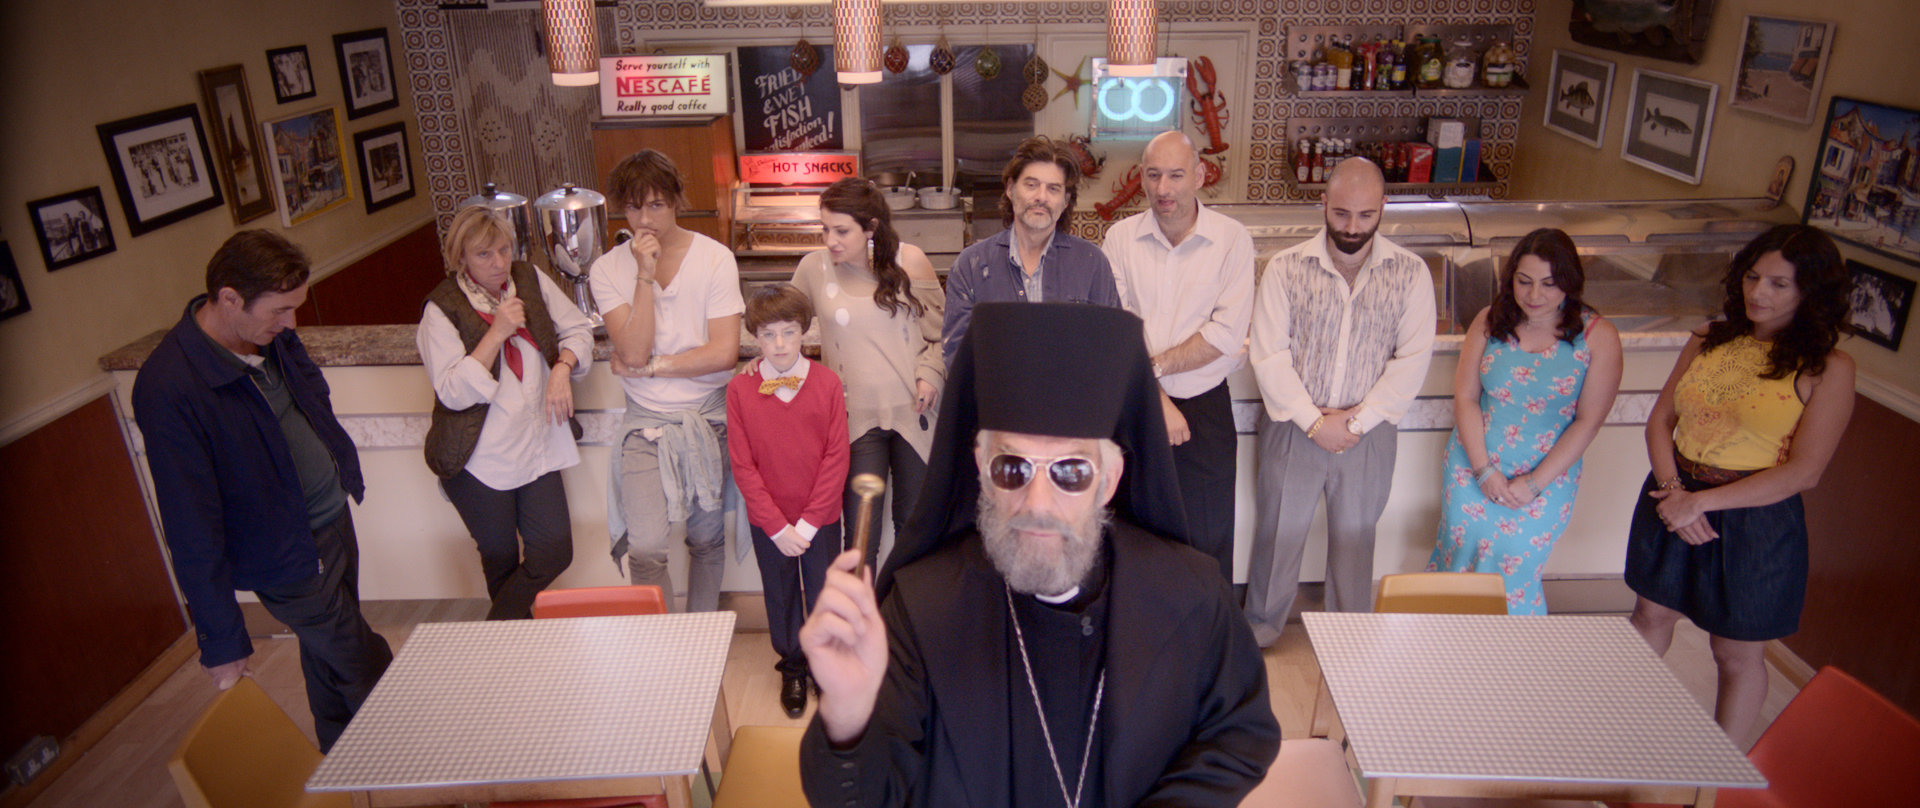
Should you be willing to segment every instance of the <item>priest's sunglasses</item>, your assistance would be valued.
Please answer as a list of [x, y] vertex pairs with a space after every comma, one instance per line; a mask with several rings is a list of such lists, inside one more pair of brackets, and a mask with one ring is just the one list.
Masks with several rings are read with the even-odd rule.
[[1070, 494], [1084, 493], [1092, 488], [1097, 478], [1097, 471], [1093, 460], [1083, 456], [1029, 457], [1008, 453], [1000, 453], [991, 458], [988, 465], [988, 477], [995, 486], [1009, 492], [1021, 490], [1037, 476], [1037, 468], [1044, 468], [1047, 476], [1059, 491]]

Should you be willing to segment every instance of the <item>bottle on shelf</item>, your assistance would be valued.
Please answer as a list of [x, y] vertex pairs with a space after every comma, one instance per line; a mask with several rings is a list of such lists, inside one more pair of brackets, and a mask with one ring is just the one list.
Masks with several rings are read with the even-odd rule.
[[1488, 48], [1484, 56], [1483, 81], [1486, 86], [1492, 88], [1502, 88], [1510, 86], [1515, 72], [1515, 54], [1507, 42], [1495, 40]]
[[1374, 78], [1371, 86], [1374, 90], [1383, 91], [1392, 89], [1393, 76], [1397, 60], [1396, 51], [1392, 43], [1376, 42], [1375, 56], [1374, 61], [1375, 65]]
[[1452, 89], [1467, 89], [1473, 87], [1479, 61], [1472, 40], [1463, 33], [1451, 42], [1445, 52], [1445, 64], [1442, 81], [1445, 87]]
[[1392, 69], [1389, 81], [1389, 89], [1396, 90], [1405, 90], [1408, 86], [1408, 72], [1407, 45], [1400, 40], [1396, 39], [1389, 43], [1388, 53], [1392, 61]]
[[1309, 183], [1317, 183], [1325, 182], [1325, 139], [1315, 144], [1313, 157], [1310, 166]]
[[1308, 182], [1311, 174], [1309, 153], [1311, 149], [1309, 140], [1303, 137], [1298, 140], [1294, 156], [1294, 169], [1296, 182], [1303, 184]]
[[1444, 63], [1444, 56], [1437, 37], [1433, 36], [1423, 36], [1410, 54], [1416, 86], [1421, 89], [1432, 89], [1442, 86]]
[[1332, 89], [1345, 90], [1351, 86], [1351, 76], [1353, 65], [1353, 55], [1351, 51], [1336, 43], [1328, 50], [1328, 61], [1333, 67], [1335, 78]]

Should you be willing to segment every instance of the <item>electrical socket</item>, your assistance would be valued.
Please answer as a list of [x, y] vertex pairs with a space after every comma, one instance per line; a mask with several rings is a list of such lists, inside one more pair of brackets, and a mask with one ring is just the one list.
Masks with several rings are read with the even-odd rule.
[[59, 744], [53, 737], [42, 735], [30, 739], [24, 747], [6, 761], [5, 767], [8, 776], [15, 785], [24, 785], [46, 769], [59, 755]]

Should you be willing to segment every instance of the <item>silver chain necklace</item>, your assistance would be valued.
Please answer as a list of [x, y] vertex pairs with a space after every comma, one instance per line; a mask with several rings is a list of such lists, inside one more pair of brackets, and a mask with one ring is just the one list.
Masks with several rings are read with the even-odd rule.
[[1079, 808], [1099, 711], [1104, 695], [1105, 670], [1103, 664], [1099, 675], [1080, 768], [1073, 792], [1069, 795], [1060, 763], [1053, 743], [1024, 640], [1024, 636], [1011, 596], [1010, 588], [1003, 585], [1010, 616], [1015, 632], [1017, 644], [1043, 736], [1055, 774], [1068, 808]]

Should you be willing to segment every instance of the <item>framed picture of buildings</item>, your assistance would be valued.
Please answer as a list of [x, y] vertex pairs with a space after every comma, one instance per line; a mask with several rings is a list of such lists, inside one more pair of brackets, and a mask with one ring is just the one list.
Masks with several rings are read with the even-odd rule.
[[100, 125], [96, 129], [126, 216], [129, 230], [135, 237], [221, 205], [223, 199], [197, 107], [191, 103]]
[[1920, 112], [1837, 96], [1831, 99], [1802, 214], [1806, 223], [1888, 257], [1920, 266], [1920, 207], [1902, 202], [1920, 191]]
[[263, 126], [271, 161], [273, 185], [284, 226], [293, 226], [345, 203], [351, 195], [343, 158], [344, 152], [337, 109], [330, 107], [266, 122]]
[[1641, 68], [1635, 70], [1627, 107], [1622, 149], [1622, 159], [1697, 186], [1701, 182], [1719, 85]]
[[414, 196], [415, 191], [409, 151], [403, 122], [395, 122], [390, 124], [355, 134], [354, 141], [359, 167], [359, 174], [367, 213], [371, 213]]
[[397, 107], [398, 101], [387, 32], [384, 27], [334, 35], [333, 39], [339, 72], [349, 120]]
[[28, 202], [27, 204], [46, 268], [51, 271], [114, 252], [116, 247], [111, 228], [106, 218], [104, 201], [100, 189], [96, 186], [81, 190]]
[[1591, 58], [1569, 51], [1555, 50], [1553, 58], [1544, 124], [1546, 128], [1596, 148], [1600, 148], [1605, 131], [1615, 67], [1613, 62]]
[[270, 213], [274, 208], [273, 198], [268, 192], [268, 173], [261, 155], [260, 144], [243, 65], [233, 65], [199, 71], [202, 94], [212, 132], [215, 162], [235, 223], [240, 224]]
[[1749, 15], [1745, 18], [1743, 46], [1736, 65], [1730, 107], [1805, 124], [1813, 121], [1831, 49], [1835, 25], [1827, 22]]

